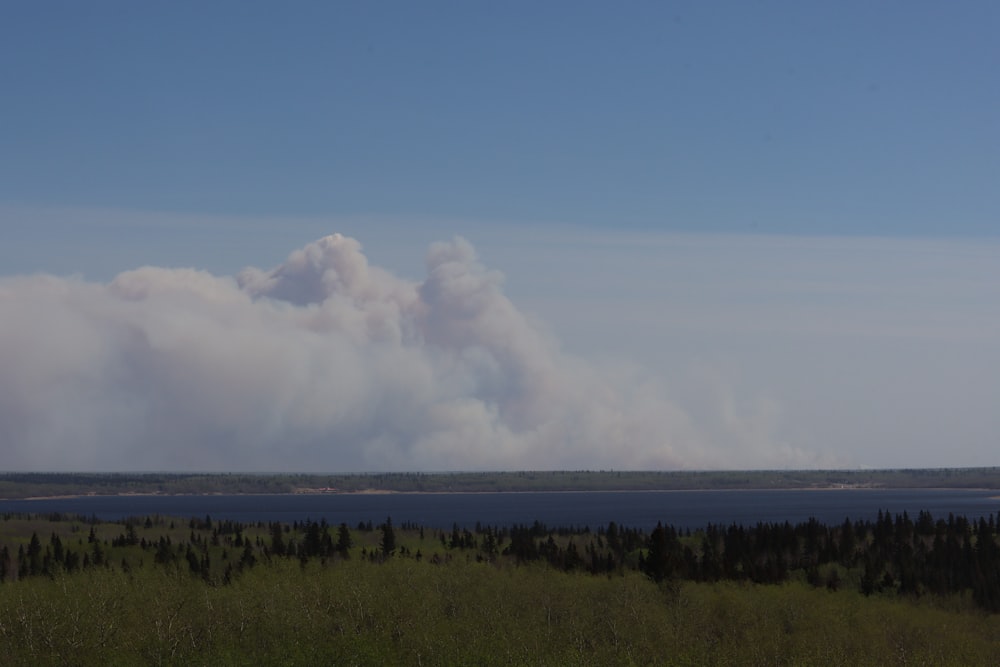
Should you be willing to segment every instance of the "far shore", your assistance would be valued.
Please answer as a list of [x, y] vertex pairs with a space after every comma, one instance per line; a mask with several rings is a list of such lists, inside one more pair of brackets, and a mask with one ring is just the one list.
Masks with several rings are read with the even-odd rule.
[[[828, 486], [720, 488], [649, 489], [572, 489], [530, 490], [446, 490], [424, 491], [381, 489], [342, 490], [328, 489], [295, 489], [289, 492], [271, 493], [211, 492], [193, 493], [143, 492], [56, 494], [50, 495], [0, 498], [7, 501], [17, 500], [36, 501], [85, 498], [91, 497], [182, 497], [239, 496], [291, 496], [386, 495], [531, 494], [548, 493], [556, 494], [569, 493], [661, 493], [723, 491], [737, 492], [746, 491], [814, 491], [819, 492], [842, 491], [889, 490], [932, 491], [991, 491], [996, 489], [981, 487], [894, 487], [867, 485], [828, 485]], [[993, 500], [1000, 500], [1000, 495], [989, 497]]]

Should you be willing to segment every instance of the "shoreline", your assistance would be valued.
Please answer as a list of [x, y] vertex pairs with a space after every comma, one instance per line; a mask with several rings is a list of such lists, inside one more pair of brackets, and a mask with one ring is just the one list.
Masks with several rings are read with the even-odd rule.
[[[224, 496], [313, 496], [398, 495], [451, 495], [496, 494], [557, 494], [580, 493], [666, 493], [689, 492], [768, 492], [801, 491], [826, 492], [845, 491], [959, 491], [980, 492], [999, 491], [989, 487], [919, 487], [901, 486], [897, 487], [850, 485], [830, 485], [832, 486], [719, 488], [652, 489], [597, 489], [483, 490], [456, 490], [422, 491], [383, 489], [367, 489], [346, 491], [332, 490], [306, 489], [275, 493], [216, 492], [189, 493], [141, 492], [101, 493], [93, 492], [17, 497], [1, 497], [0, 501], [29, 501], [68, 500], [92, 497], [109, 498], [140, 497], [201, 497]], [[1000, 494], [989, 498], [1000, 501]]]

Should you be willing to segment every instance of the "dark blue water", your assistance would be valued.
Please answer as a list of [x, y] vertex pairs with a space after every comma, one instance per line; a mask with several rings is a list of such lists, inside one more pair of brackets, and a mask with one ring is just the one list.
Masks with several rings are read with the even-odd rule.
[[806, 521], [812, 516], [824, 523], [875, 518], [879, 510], [915, 515], [921, 510], [930, 511], [935, 518], [946, 518], [949, 512], [975, 519], [1000, 512], [1000, 492], [984, 490], [839, 490], [807, 491], [785, 490], [781, 491], [712, 491], [527, 493], [320, 495], [118, 496], [33, 500], [0, 500], [0, 512], [74, 513], [108, 520], [147, 515], [228, 519], [243, 522], [325, 520], [333, 525], [344, 522], [353, 527], [363, 521], [382, 522], [389, 515], [396, 524], [411, 522], [431, 528], [449, 528], [456, 522], [459, 526], [529, 524], [537, 520], [550, 526], [601, 526], [615, 520], [619, 525], [648, 529], [660, 521], [681, 528], [699, 529], [709, 523], [753, 525], [758, 522]]

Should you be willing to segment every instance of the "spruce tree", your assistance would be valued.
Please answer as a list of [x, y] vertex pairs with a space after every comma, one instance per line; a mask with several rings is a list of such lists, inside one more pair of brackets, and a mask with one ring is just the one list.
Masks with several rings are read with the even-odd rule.
[[341, 523], [338, 532], [338, 539], [336, 547], [337, 552], [344, 558], [349, 558], [349, 551], [352, 545], [352, 539], [348, 527], [345, 523]]
[[386, 558], [391, 557], [394, 553], [396, 548], [394, 531], [392, 526], [391, 517], [387, 517], [385, 524], [382, 527], [381, 550], [383, 557]]

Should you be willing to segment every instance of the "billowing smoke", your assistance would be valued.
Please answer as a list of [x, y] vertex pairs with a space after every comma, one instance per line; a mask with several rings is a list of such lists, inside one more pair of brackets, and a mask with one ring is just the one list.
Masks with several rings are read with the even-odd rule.
[[470, 244], [460, 239], [430, 247], [425, 280], [415, 284], [369, 264], [357, 240], [334, 234], [307, 245], [274, 270], [245, 269], [235, 279], [187, 269], [142, 268], [120, 274], [107, 285], [43, 275], [0, 279], [0, 469], [159, 470], [296, 470], [300, 471], [712, 467], [726, 463], [696, 433], [682, 411], [665, 399], [660, 388], [630, 372], [607, 373], [561, 352], [556, 341], [504, 297], [501, 275], [483, 268]]

